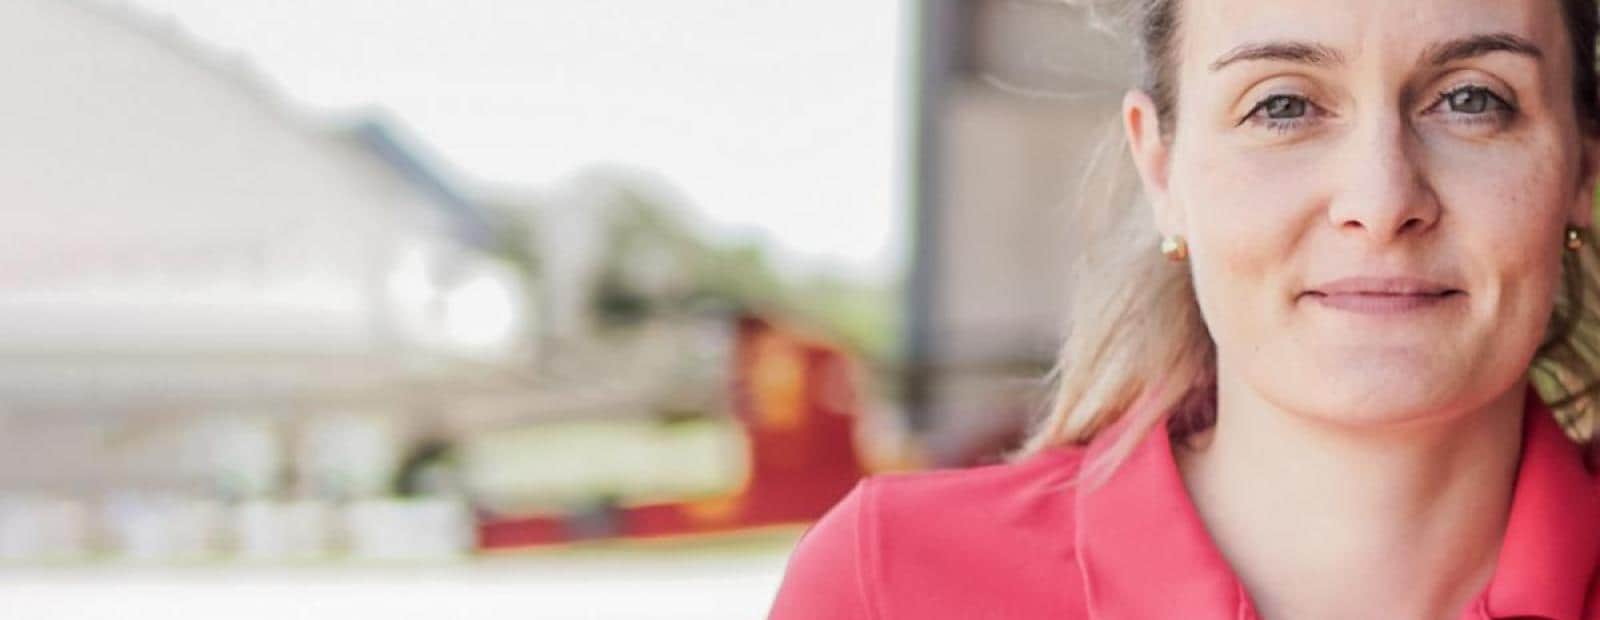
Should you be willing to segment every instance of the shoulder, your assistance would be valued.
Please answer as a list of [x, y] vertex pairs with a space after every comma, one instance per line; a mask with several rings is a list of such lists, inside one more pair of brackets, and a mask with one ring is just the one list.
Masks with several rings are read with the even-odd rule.
[[[907, 617], [963, 617], [954, 610], [970, 609], [984, 618], [1006, 609], [1029, 615], [1045, 609], [1071, 609], [1077, 588], [1063, 588], [1063, 582], [1077, 579], [1073, 550], [1073, 484], [1083, 456], [1080, 448], [1056, 448], [1017, 462], [962, 469], [872, 475], [863, 480], [802, 538], [789, 563], [772, 618], [803, 617], [864, 618]], [[804, 606], [807, 612], [785, 615], [782, 609]]]
[[[1017, 462], [967, 468], [884, 474], [873, 476], [863, 481], [864, 490], [879, 511], [878, 519], [902, 531], [930, 528], [947, 529], [961, 524], [963, 531], [980, 535], [984, 525], [1001, 525], [990, 521], [996, 517], [1038, 513], [1071, 504], [1065, 501], [1075, 494], [1075, 480], [1084, 452], [1077, 448], [1055, 448]], [[956, 523], [949, 522], [954, 516], [988, 515], [989, 519]]]
[[968, 582], [1027, 579], [1035, 575], [1051, 579], [1059, 578], [1050, 571], [1072, 557], [1077, 473], [1082, 461], [1082, 449], [1060, 449], [1047, 451], [1021, 462], [964, 469], [878, 476], [869, 482], [867, 523], [872, 524], [878, 564], [874, 567], [890, 586], [914, 589], [933, 586], [955, 577]]

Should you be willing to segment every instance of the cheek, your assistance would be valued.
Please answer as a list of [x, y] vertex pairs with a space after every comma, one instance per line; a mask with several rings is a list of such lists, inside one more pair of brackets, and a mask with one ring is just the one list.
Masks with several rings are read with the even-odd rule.
[[1174, 196], [1182, 202], [1190, 244], [1195, 285], [1203, 307], [1213, 316], [1223, 312], [1260, 316], [1261, 305], [1249, 300], [1277, 298], [1287, 290], [1286, 275], [1292, 273], [1295, 250], [1303, 236], [1309, 218], [1307, 205], [1313, 203], [1316, 190], [1304, 174], [1284, 173], [1287, 162], [1218, 157], [1196, 162], [1194, 169], [1202, 172], [1184, 176], [1180, 192]]
[[1465, 148], [1433, 158], [1429, 176], [1439, 200], [1445, 207], [1441, 242], [1451, 255], [1442, 258], [1456, 262], [1466, 275], [1505, 298], [1495, 299], [1499, 314], [1546, 314], [1559, 274], [1564, 230], [1570, 205], [1575, 201], [1575, 160], [1556, 147], [1474, 152]]
[[1532, 137], [1520, 142], [1511, 142], [1495, 148], [1472, 148], [1450, 143], [1426, 144], [1422, 173], [1444, 207], [1444, 213], [1450, 220], [1473, 226], [1491, 227], [1508, 241], [1560, 231], [1572, 202], [1576, 199], [1578, 156], [1575, 148], [1566, 148], [1558, 135]]

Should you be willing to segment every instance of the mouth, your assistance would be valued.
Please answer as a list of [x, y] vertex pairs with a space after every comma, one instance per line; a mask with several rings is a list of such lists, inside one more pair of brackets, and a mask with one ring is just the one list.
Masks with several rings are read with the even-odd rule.
[[1296, 300], [1307, 300], [1329, 308], [1363, 314], [1395, 314], [1439, 307], [1467, 296], [1464, 290], [1432, 281], [1412, 278], [1343, 278], [1302, 291]]

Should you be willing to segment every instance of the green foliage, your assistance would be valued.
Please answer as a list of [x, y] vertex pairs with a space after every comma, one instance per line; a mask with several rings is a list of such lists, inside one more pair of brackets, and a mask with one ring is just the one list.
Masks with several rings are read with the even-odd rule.
[[756, 312], [800, 323], [864, 355], [881, 360], [889, 358], [895, 350], [899, 318], [894, 283], [859, 281], [839, 272], [822, 270], [803, 276], [781, 272], [775, 267], [768, 246], [757, 240], [724, 241], [711, 239], [703, 227], [692, 226], [684, 209], [650, 188], [615, 178], [604, 211], [608, 238], [600, 275], [590, 302], [602, 325], [622, 327], [661, 316], [711, 312], [719, 313]]

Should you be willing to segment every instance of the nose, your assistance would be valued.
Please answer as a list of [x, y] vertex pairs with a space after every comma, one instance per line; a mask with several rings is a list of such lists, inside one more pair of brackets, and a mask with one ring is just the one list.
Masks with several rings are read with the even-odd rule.
[[1407, 124], [1394, 117], [1367, 124], [1367, 131], [1355, 132], [1344, 155], [1344, 173], [1328, 209], [1329, 222], [1345, 233], [1363, 235], [1378, 243], [1390, 242], [1404, 235], [1417, 235], [1431, 229], [1438, 220], [1442, 209], [1425, 173], [1419, 146], [1413, 138]]

